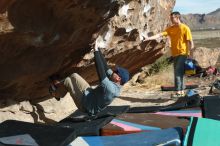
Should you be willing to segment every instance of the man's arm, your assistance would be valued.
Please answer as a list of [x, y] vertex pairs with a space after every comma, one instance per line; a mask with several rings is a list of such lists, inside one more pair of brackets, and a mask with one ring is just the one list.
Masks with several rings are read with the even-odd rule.
[[95, 63], [96, 69], [99, 79], [100, 82], [106, 78], [107, 77], [106, 72], [107, 64], [98, 47], [99, 47], [98, 44], [98, 40], [96, 40], [95, 45], [95, 49], [94, 47], [95, 52], [94, 53]]
[[193, 56], [194, 44], [193, 40], [188, 40], [187, 42], [187, 46], [189, 53], [189, 57], [192, 58], [193, 58]]
[[104, 67], [105, 72], [109, 78], [110, 76], [111, 78], [112, 73], [113, 73], [112, 69], [108, 66], [106, 60], [103, 55], [101, 51], [100, 50], [100, 46], [99, 48], [100, 44], [100, 40], [99, 42], [100, 38], [99, 39], [100, 36], [96, 39], [95, 46], [95, 51], [99, 51], [99, 55], [100, 55], [102, 61], [101, 61]]
[[108, 65], [107, 64], [106, 60], [103, 55], [100, 49], [101, 48], [98, 49], [100, 53], [99, 53], [102, 60], [102, 62], [104, 66], [105, 72], [106, 72], [110, 69]]
[[145, 38], [146, 42], [148, 40], [154, 40], [163, 36], [163, 33], [159, 33], [150, 37]]

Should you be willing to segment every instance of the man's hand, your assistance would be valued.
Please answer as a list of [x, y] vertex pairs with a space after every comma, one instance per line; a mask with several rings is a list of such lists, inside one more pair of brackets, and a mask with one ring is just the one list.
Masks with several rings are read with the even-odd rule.
[[188, 58], [193, 59], [193, 48], [192, 50], [191, 48], [190, 53], [188, 56]]
[[148, 37], [147, 37], [143, 40], [148, 41], [151, 39]]
[[61, 82], [58, 80], [53, 80], [52, 83], [56, 86], [58, 86]]
[[189, 52], [189, 56], [188, 57], [192, 59], [193, 57], [194, 49], [194, 45], [193, 41], [187, 41], [187, 45]]
[[97, 51], [98, 51], [98, 44], [96, 39], [94, 50]]
[[107, 44], [108, 42], [107, 41], [103, 39], [103, 37], [99, 35], [96, 40], [95, 42], [95, 46], [94, 50], [97, 51], [98, 51], [98, 48], [105, 48], [109, 45]]
[[97, 51], [98, 51], [98, 47], [99, 49], [102, 45], [103, 47], [103, 40], [101, 36], [98, 36], [95, 42], [95, 46], [94, 50]]
[[146, 33], [142, 32], [141, 32], [139, 36], [141, 41], [145, 41], [148, 36], [144, 34]]
[[155, 40], [161, 37], [162, 37], [162, 33], [158, 33], [158, 34], [148, 37], [149, 36], [145, 37], [145, 41]]

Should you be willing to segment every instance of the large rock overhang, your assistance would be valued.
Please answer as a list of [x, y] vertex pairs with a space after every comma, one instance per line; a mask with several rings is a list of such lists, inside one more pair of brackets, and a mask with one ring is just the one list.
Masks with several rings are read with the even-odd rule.
[[48, 78], [52, 75], [56, 74], [63, 78], [74, 72], [76, 72], [83, 76], [88, 82], [93, 83], [97, 82], [97, 76], [95, 70], [92, 51], [93, 45], [97, 36], [101, 36], [104, 45], [102, 50], [109, 64], [116, 64], [125, 67], [133, 74], [137, 72], [142, 67], [152, 63], [158, 58], [163, 55], [161, 50], [164, 46], [163, 42], [157, 41], [143, 42], [140, 36], [144, 34], [146, 35], [162, 31], [167, 25], [169, 21], [169, 15], [175, 3], [175, 0], [163, 1], [165, 0], [103, 0], [37, 0], [1, 0], [0, 5], [0, 11], [1, 15], [0, 24], [1, 28], [0, 37], [0, 66], [1, 70], [0, 75], [0, 98], [14, 98], [20, 100], [30, 100], [38, 98], [50, 98], [48, 91], [49, 82]]

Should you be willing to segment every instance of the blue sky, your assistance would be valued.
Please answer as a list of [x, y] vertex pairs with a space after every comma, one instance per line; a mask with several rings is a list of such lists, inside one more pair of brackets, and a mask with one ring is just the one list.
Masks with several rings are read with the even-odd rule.
[[203, 14], [204, 13], [206, 14], [210, 12], [214, 11], [218, 8], [220, 8], [220, 0], [176, 0], [176, 5], [175, 3], [174, 11], [178, 11], [182, 14], [195, 13]]

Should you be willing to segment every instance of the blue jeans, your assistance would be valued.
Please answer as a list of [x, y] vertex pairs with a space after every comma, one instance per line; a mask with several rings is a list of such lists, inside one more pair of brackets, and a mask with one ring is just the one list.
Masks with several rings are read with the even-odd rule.
[[184, 64], [187, 58], [187, 56], [185, 55], [178, 55], [180, 56], [175, 56], [174, 59], [174, 77], [175, 87], [176, 91], [181, 91], [185, 89], [184, 78]]

